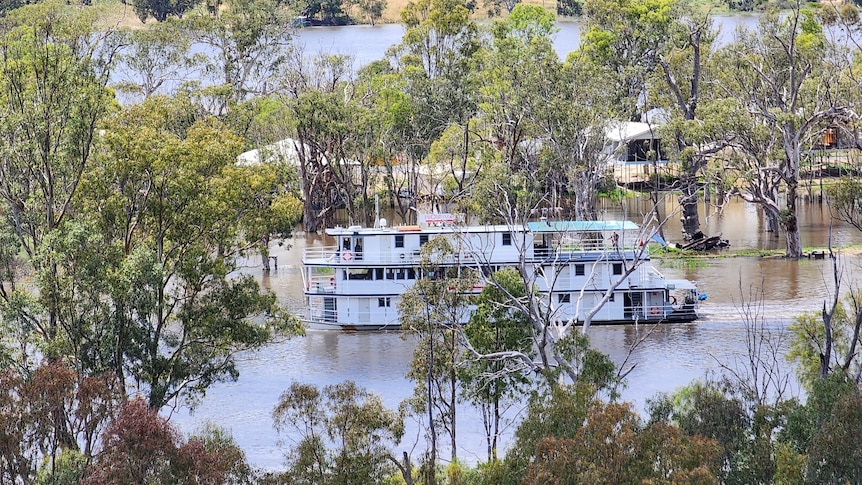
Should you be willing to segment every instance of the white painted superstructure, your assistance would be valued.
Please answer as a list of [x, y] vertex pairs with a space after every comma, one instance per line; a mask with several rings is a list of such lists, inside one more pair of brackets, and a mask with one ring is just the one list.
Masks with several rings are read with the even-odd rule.
[[[685, 322], [695, 320], [698, 300], [703, 298], [687, 280], [668, 280], [648, 263], [648, 251], [641, 251], [643, 235], [637, 225], [628, 221], [536, 221], [520, 226], [498, 225], [463, 225], [450, 215], [422, 215], [419, 225], [388, 227], [383, 220], [375, 229], [357, 226], [332, 228], [325, 231], [337, 244], [333, 246], [306, 249], [303, 260], [303, 277], [309, 312], [306, 319], [312, 326], [351, 329], [399, 329], [398, 305], [402, 294], [421, 277], [420, 252], [423, 245], [437, 237], [446, 237], [455, 251], [441, 264], [461, 268], [470, 267], [478, 269], [480, 274], [488, 270], [518, 265], [523, 255], [524, 265], [541, 276], [534, 280], [538, 290], [548, 296], [557, 320], [580, 319], [614, 286], [610, 298], [593, 318], [593, 324], [620, 324], [640, 322]], [[636, 269], [623, 278], [626, 271], [636, 262]], [[479, 284], [473, 291], [482, 291]]]

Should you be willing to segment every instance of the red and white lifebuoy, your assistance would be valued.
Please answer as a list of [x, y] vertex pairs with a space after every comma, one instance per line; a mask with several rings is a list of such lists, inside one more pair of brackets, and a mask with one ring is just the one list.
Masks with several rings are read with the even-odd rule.
[[659, 307], [653, 306], [652, 308], [651, 306], [649, 312], [651, 316], [659, 316], [660, 312], [660, 311]]
[[354, 256], [352, 251], [346, 250], [348, 251], [343, 251], [341, 254], [341, 258], [343, 262], [348, 262], [352, 261]]

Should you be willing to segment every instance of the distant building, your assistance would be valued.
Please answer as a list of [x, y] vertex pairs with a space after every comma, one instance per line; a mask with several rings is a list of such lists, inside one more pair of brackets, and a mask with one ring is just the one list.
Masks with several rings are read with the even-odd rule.
[[625, 185], [638, 185], [650, 182], [651, 176], [656, 173], [667, 174], [669, 170], [668, 161], [662, 148], [661, 140], [655, 131], [657, 125], [641, 122], [613, 122], [604, 130], [607, 143], [603, 151], [607, 157], [617, 183]]

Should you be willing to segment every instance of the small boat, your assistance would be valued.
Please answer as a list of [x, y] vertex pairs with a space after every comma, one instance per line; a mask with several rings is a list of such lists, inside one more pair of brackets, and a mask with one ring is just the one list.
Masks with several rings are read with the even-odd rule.
[[[305, 319], [312, 328], [332, 328], [352, 330], [399, 329], [398, 304], [402, 295], [421, 277], [420, 258], [422, 246], [437, 237], [448, 237], [456, 250], [443, 264], [460, 268], [469, 267], [477, 269], [479, 274], [509, 266], [523, 264], [538, 274], [554, 274], [554, 279], [536, 278], [535, 286], [554, 306], [554, 318], [560, 321], [580, 320], [612, 288], [609, 298], [592, 318], [592, 324], [679, 323], [697, 320], [697, 304], [705, 298], [689, 280], [668, 280], [649, 263], [649, 252], [644, 250], [644, 233], [631, 221], [549, 221], [545, 218], [521, 225], [466, 225], [450, 214], [422, 214], [417, 225], [389, 227], [383, 218], [372, 228], [357, 226], [328, 228], [325, 232], [337, 243], [331, 246], [307, 248], [303, 256], [303, 283], [309, 311]], [[485, 281], [472, 287], [475, 293], [481, 292]], [[625, 275], [633, 264], [637, 268]]]

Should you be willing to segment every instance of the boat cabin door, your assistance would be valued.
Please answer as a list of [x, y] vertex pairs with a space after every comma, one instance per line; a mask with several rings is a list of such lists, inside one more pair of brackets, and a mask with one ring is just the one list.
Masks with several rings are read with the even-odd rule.
[[641, 319], [644, 315], [642, 310], [643, 300], [643, 296], [642, 292], [626, 292], [624, 295], [624, 318], [626, 319], [633, 320], [636, 314]]

